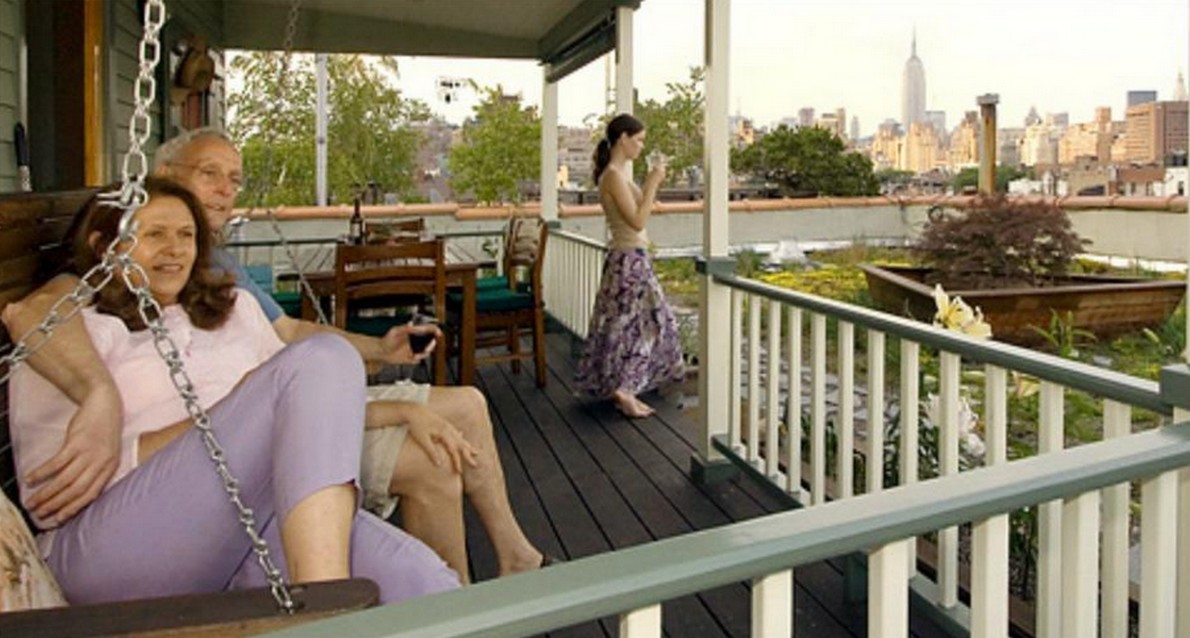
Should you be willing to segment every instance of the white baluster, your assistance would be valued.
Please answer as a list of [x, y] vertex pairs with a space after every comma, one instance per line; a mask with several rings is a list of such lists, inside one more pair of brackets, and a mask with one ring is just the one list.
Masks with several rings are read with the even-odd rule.
[[794, 586], [793, 573], [790, 569], [754, 579], [752, 584], [751, 633], [752, 638], [785, 638], [793, 635], [793, 604]]
[[[1190, 636], [1190, 469], [1184, 469], [1179, 472], [1177, 530], [1177, 562], [1179, 566], [1177, 576], [1177, 614], [1176, 621], [1177, 635], [1181, 637]], [[1178, 408], [1174, 409], [1174, 423], [1181, 423], [1190, 420], [1190, 411]]]
[[826, 381], [826, 316], [815, 312], [811, 319], [812, 357], [811, 434], [811, 461], [812, 483], [811, 488], [812, 504], [817, 505], [825, 502], [825, 443], [826, 409], [825, 395]]
[[742, 454], [743, 450], [741, 431], [742, 394], [740, 386], [742, 371], [741, 361], [742, 340], [742, 315], [740, 311], [743, 298], [743, 293], [736, 289], [732, 289], [730, 294], [731, 302], [731, 350], [730, 413], [729, 438], [732, 449], [738, 454]]
[[786, 412], [786, 423], [788, 431], [787, 464], [787, 480], [786, 489], [797, 501], [803, 501], [803, 496], [801, 486], [802, 454], [801, 450], [802, 436], [801, 418], [802, 414], [802, 312], [800, 308], [789, 306], [788, 311], [786, 337], [786, 354], [788, 377]]
[[[920, 344], [903, 338], [900, 345], [901, 360], [900, 399], [901, 403], [900, 422], [901, 441], [899, 454], [900, 458], [900, 484], [905, 485], [917, 482], [919, 471], [919, 441], [918, 430], [920, 418], [920, 359]], [[916, 574], [916, 542], [912, 542], [909, 548], [908, 566], [910, 576]]]
[[748, 452], [747, 459], [755, 468], [760, 469], [760, 459], [759, 455], [760, 447], [760, 419], [759, 412], [761, 400], [759, 388], [760, 366], [760, 329], [761, 299], [759, 295], [748, 294], [748, 368], [747, 372], [748, 386], [748, 398], [747, 423], [748, 431], [747, 444]]
[[619, 638], [661, 638], [662, 633], [661, 628], [662, 611], [660, 605], [653, 605], [624, 613], [620, 616], [619, 629]]
[[1099, 589], [1098, 576], [1099, 557], [1098, 552], [1099, 513], [1100, 501], [1098, 491], [1091, 491], [1063, 501], [1063, 529], [1062, 632], [1068, 636], [1098, 636], [1098, 615], [1096, 609]]
[[850, 498], [854, 492], [853, 484], [854, 470], [854, 415], [855, 389], [854, 352], [855, 348], [854, 325], [844, 321], [838, 321], [838, 349], [839, 361], [838, 378], [839, 410], [835, 429], [836, 435], [836, 476], [838, 493], [836, 499]]
[[867, 482], [866, 491], [870, 493], [881, 491], [883, 487], [884, 467], [884, 421], [885, 395], [884, 391], [885, 375], [885, 334], [875, 330], [867, 330], [868, 403], [868, 421]]
[[[1039, 536], [1038, 543], [1037, 638], [1061, 638], [1061, 611], [1062, 505], [1060, 501], [1038, 504], [1038, 521]], [[1064, 418], [1063, 397], [1063, 387], [1052, 382], [1042, 381], [1040, 392], [1040, 418], [1038, 444], [1039, 455], [1060, 451], [1064, 446], [1063, 423]]]
[[[1002, 515], [975, 522], [972, 527], [971, 608], [971, 637], [976, 638], [1001, 638], [1007, 635], [1009, 626], [1008, 611], [1009, 515]], [[988, 364], [985, 368], [985, 463], [989, 466], [1006, 463], [1007, 429], [1007, 387], [1005, 370]]]
[[[1102, 635], [1106, 638], [1127, 638], [1129, 629], [1130, 570], [1129, 565], [1130, 525], [1130, 486], [1127, 482], [1102, 489], [1102, 558], [1101, 581]], [[1105, 441], [1130, 434], [1130, 406], [1106, 399], [1103, 406]]]
[[766, 404], [765, 473], [775, 484], [780, 484], [780, 459], [779, 430], [780, 420], [779, 415], [780, 366], [781, 306], [778, 302], [768, 300], [768, 326], [766, 348], [767, 359], [766, 392], [767, 399]]
[[909, 625], [908, 580], [910, 576], [908, 558], [914, 538], [890, 543], [870, 553], [868, 591], [869, 601], [868, 634], [869, 638], [907, 638]]
[[1173, 638], [1175, 634], [1175, 612], [1177, 576], [1177, 526], [1178, 518], [1176, 514], [1178, 479], [1178, 472], [1168, 472], [1142, 482], [1141, 563], [1140, 638]]
[[[935, 425], [939, 430], [938, 435], [939, 472], [942, 477], [958, 474], [958, 450], [960, 395], [959, 391], [961, 363], [959, 355], [947, 352], [940, 352], [940, 393], [939, 410], [941, 423]], [[938, 551], [939, 571], [938, 580], [940, 605], [945, 608], [955, 607], [958, 602], [958, 527], [948, 527], [938, 531]]]

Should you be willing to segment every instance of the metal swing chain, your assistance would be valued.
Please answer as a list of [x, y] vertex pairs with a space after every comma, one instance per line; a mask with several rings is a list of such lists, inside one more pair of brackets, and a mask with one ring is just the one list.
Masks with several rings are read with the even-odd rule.
[[[263, 205], [268, 189], [263, 185], [255, 191], [255, 202], [250, 210], [263, 209], [269, 222], [297, 275], [300, 290], [309, 300], [317, 315], [317, 321], [321, 324], [329, 324], [318, 297], [314, 292], [302, 269], [292, 246], [287, 240], [274, 211], [273, 207]], [[279, 72], [280, 92], [285, 94], [289, 77], [288, 69], [300, 11], [301, 0], [293, 0], [290, 6], [284, 43], [284, 52], [281, 59]], [[269, 127], [265, 135], [265, 157], [263, 174], [268, 178], [272, 173], [274, 162], [273, 148], [276, 135], [276, 127]], [[282, 107], [282, 100], [277, 98], [273, 101], [271, 121], [275, 122], [279, 119]], [[260, 182], [267, 185], [265, 179]]]
[[[161, 318], [162, 310], [150, 293], [146, 272], [130, 257], [136, 243], [134, 215], [149, 199], [143, 185], [148, 165], [143, 149], [151, 131], [150, 109], [155, 97], [156, 83], [152, 74], [160, 59], [159, 35], [166, 18], [164, 0], [146, 0], [143, 17], [144, 30], [139, 50], [139, 72], [134, 84], [135, 109], [130, 119], [130, 143], [121, 167], [122, 187], [119, 192], [101, 198], [105, 204], [123, 208], [118, 235], [105, 250], [102, 261], [83, 275], [73, 291], [55, 302], [41, 323], [21, 337], [7, 356], [0, 360], [4, 368], [0, 381], [6, 381], [25, 359], [46, 343], [59, 325], [75, 316], [102, 287], [110, 283], [117, 267], [121, 268], [124, 285], [136, 296], [139, 314], [152, 334], [155, 347], [169, 369], [170, 377], [197, 429], [227, 493], [250, 540], [260, 566], [264, 572], [274, 598], [282, 610], [293, 614], [296, 606], [279, 570], [272, 562], [267, 543], [257, 531], [254, 513], [242, 501], [237, 481], [228, 469], [225, 453], [211, 429], [209, 416], [199, 403], [192, 383], [185, 371], [180, 354]], [[60, 315], [61, 308], [68, 303], [74, 304], [65, 315]], [[126, 242], [123, 252], [116, 251], [121, 242]], [[38, 339], [32, 346], [27, 343], [36, 334]], [[98, 275], [102, 275], [96, 284], [91, 281]]]

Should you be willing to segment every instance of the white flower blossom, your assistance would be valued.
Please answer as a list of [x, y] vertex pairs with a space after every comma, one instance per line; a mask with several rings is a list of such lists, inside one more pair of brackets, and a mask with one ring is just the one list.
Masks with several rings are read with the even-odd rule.
[[973, 309], [959, 296], [951, 298], [940, 285], [935, 285], [933, 296], [937, 310], [933, 321], [933, 325], [974, 337], [983, 339], [990, 338], [992, 334], [991, 326], [986, 322], [981, 309], [977, 307]]

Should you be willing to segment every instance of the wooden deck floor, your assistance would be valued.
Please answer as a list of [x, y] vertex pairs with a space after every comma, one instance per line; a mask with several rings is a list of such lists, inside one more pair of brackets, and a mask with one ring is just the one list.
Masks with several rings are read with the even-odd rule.
[[[657, 395], [645, 397], [657, 410], [656, 416], [634, 421], [623, 418], [608, 404], [575, 397], [571, 387], [574, 365], [570, 335], [549, 334], [549, 378], [546, 390], [535, 388], [531, 369], [514, 375], [507, 366], [481, 366], [477, 382], [489, 399], [513, 507], [528, 535], [540, 548], [562, 558], [574, 559], [765, 515], [785, 507], [745, 477], [708, 488], [692, 483], [688, 471], [697, 430], [693, 417]], [[834, 561], [800, 567], [795, 572], [796, 636], [866, 636], [866, 606], [845, 603], [842, 571]], [[742, 583], [665, 603], [663, 611], [665, 635], [675, 638], [750, 635], [750, 597], [747, 585]], [[473, 514], [468, 515], [468, 537], [475, 580], [489, 579], [496, 573], [493, 553]], [[615, 618], [555, 631], [552, 636], [581, 637], [616, 636]], [[935, 627], [916, 617], [911, 624], [911, 634], [923, 637], [941, 635]]]

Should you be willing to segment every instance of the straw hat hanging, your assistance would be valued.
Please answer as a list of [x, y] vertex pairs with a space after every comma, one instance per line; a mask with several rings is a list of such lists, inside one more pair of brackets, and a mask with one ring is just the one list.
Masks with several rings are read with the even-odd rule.
[[190, 92], [199, 93], [208, 90], [215, 76], [215, 67], [213, 59], [209, 55], [205, 38], [198, 36], [194, 36], [178, 68], [174, 83], [176, 87], [187, 89]]

